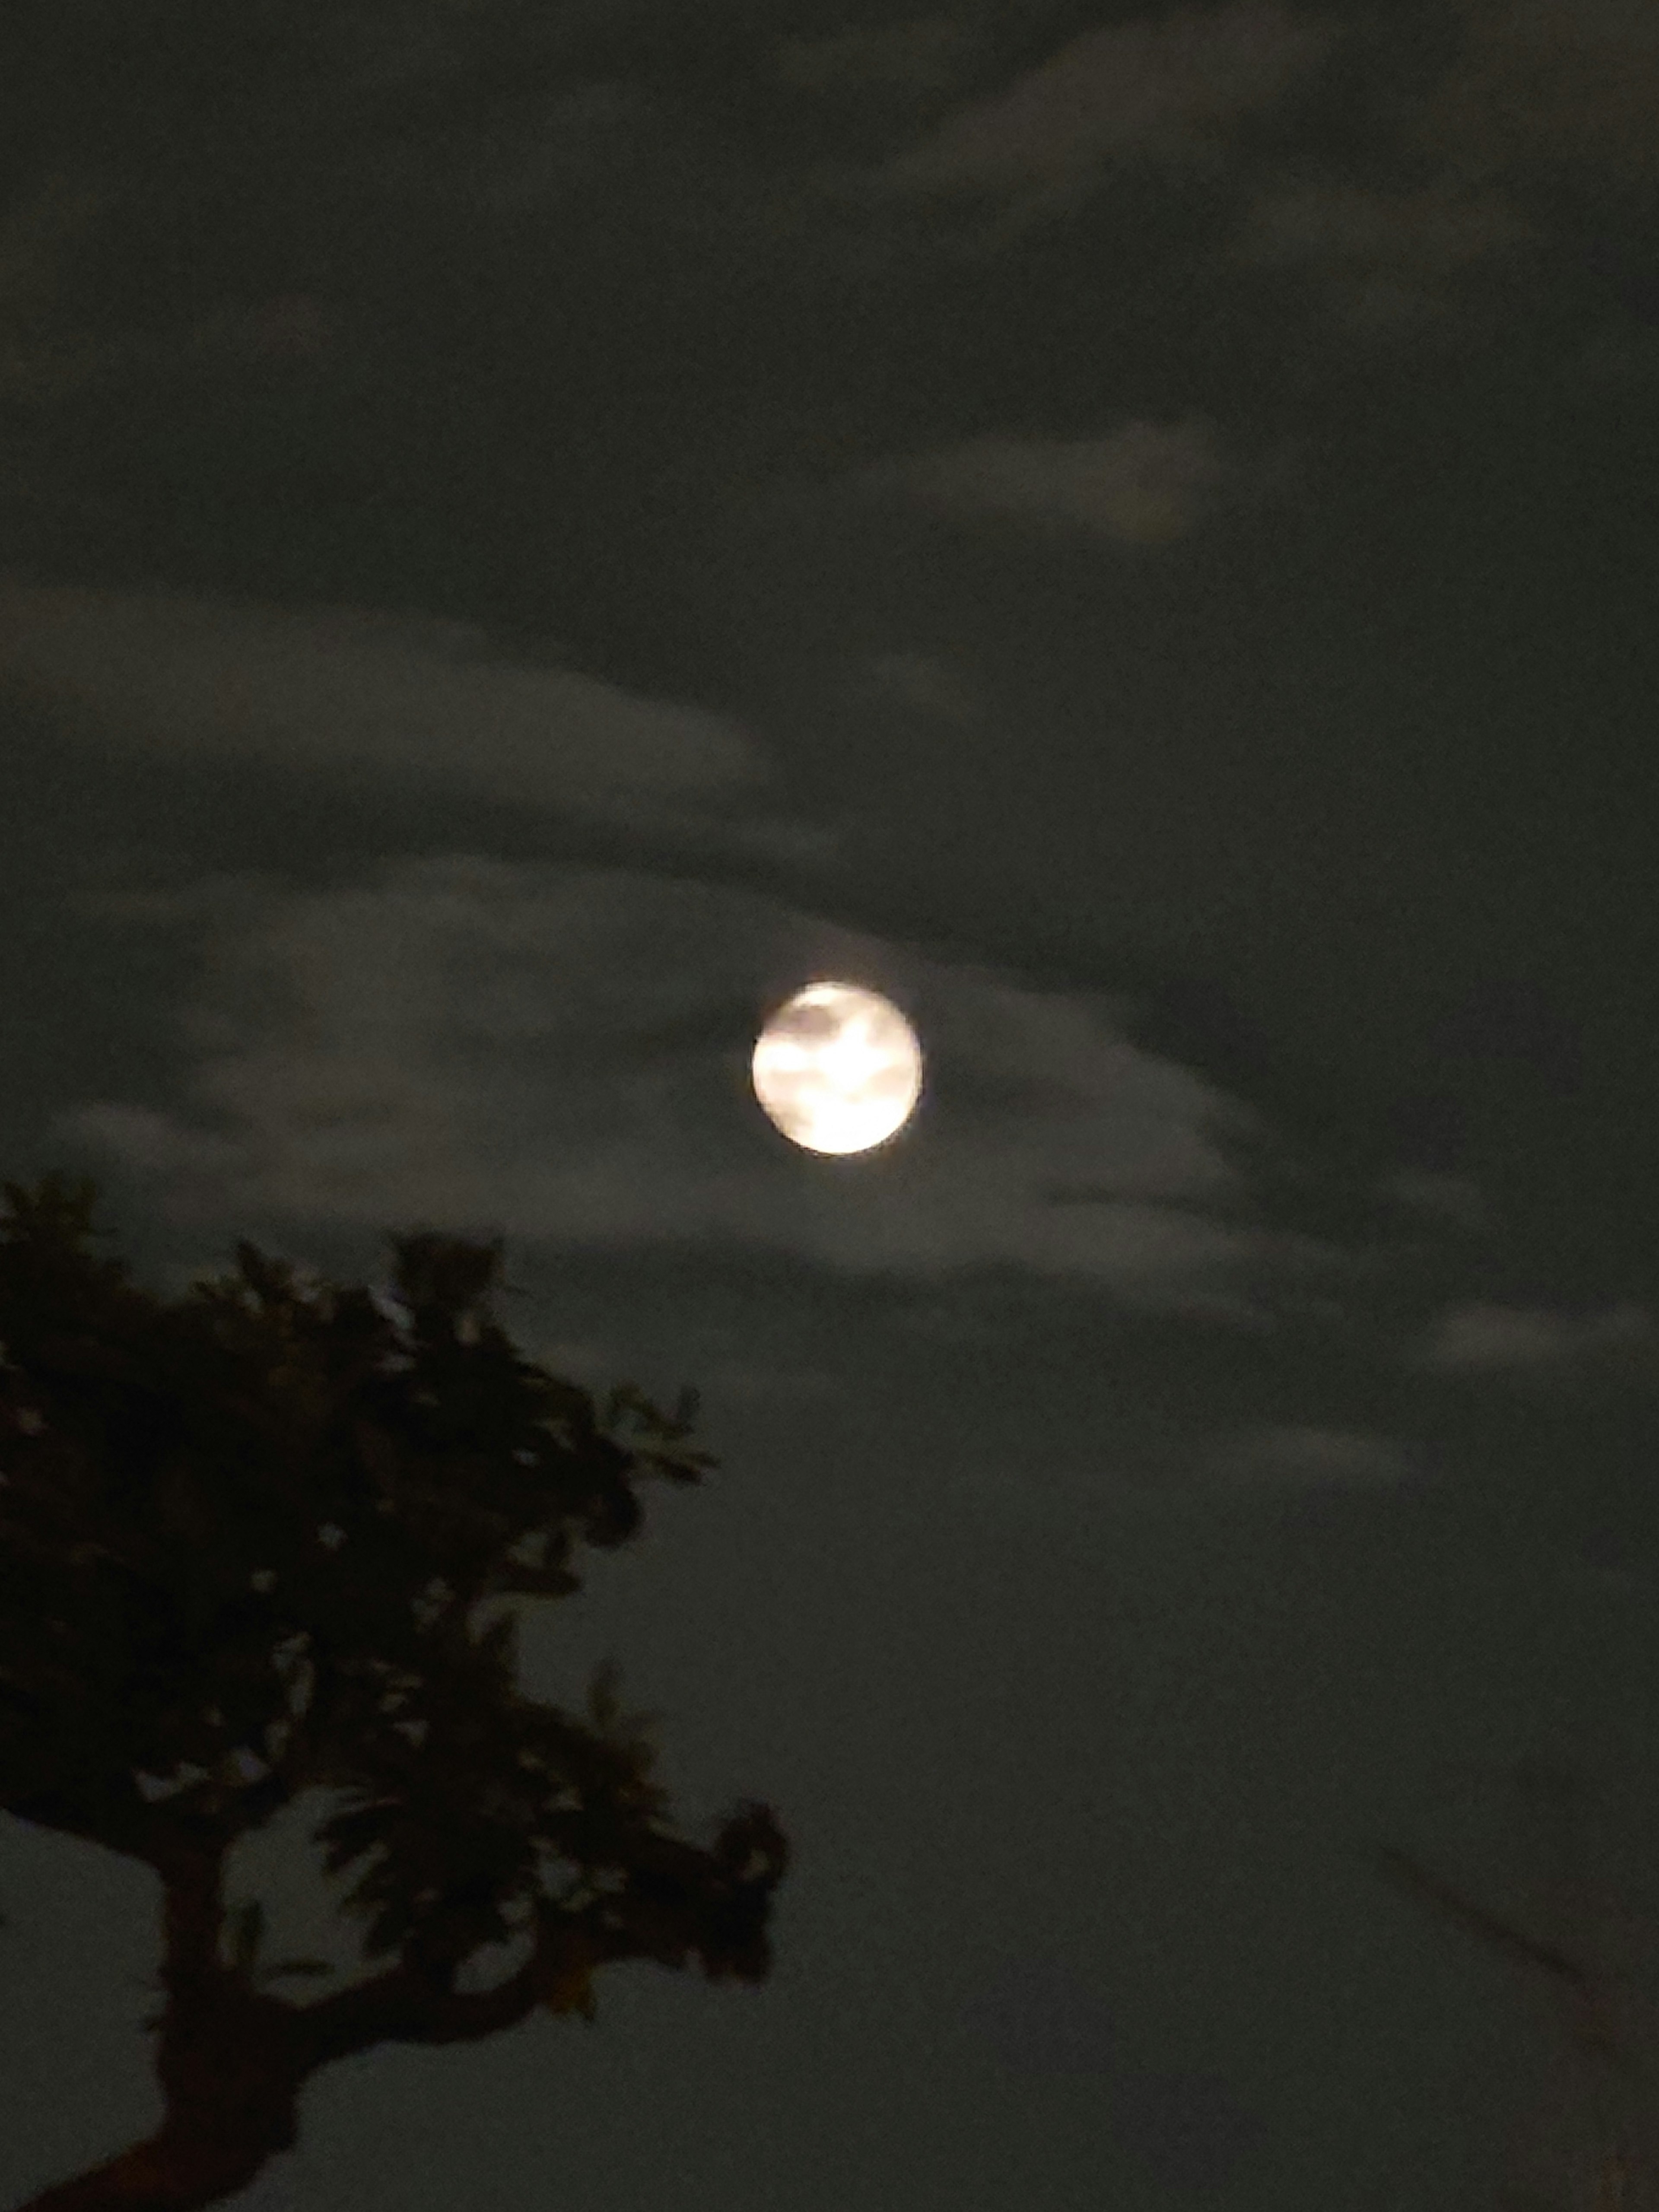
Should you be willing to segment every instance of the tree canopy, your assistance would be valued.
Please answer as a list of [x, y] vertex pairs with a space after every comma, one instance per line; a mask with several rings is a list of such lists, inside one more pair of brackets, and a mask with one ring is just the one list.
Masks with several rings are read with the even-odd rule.
[[[620, 1711], [614, 1669], [597, 1670], [581, 1716], [521, 1694], [513, 1598], [559, 1599], [578, 1590], [577, 1547], [618, 1547], [641, 1526], [641, 1478], [696, 1484], [716, 1461], [689, 1446], [696, 1393], [667, 1413], [625, 1382], [605, 1405], [520, 1355], [492, 1314], [502, 1249], [422, 1232], [393, 1237], [393, 1294], [318, 1280], [240, 1242], [234, 1269], [169, 1301], [134, 1284], [125, 1261], [94, 1252], [96, 1186], [52, 1175], [33, 1189], [7, 1182], [0, 1231], [0, 1810], [134, 1857], [156, 1872], [164, 1900], [157, 2064], [165, 2114], [158, 2131], [91, 2173], [45, 2191], [24, 2212], [204, 2206], [237, 2191], [295, 2137], [298, 2092], [321, 2066], [379, 2043], [471, 2040], [514, 2025], [538, 2007], [594, 2017], [596, 1969], [632, 1957], [755, 1983], [769, 1972], [768, 1918], [788, 1846], [769, 1806], [738, 1806], [705, 1848], [674, 1832], [648, 1733]], [[276, 1986], [326, 1969], [264, 1958], [257, 1906], [228, 1926], [223, 1869], [237, 1841], [315, 1789], [337, 1808], [315, 1830], [328, 1871], [356, 1873], [343, 1904], [361, 1923], [368, 1976], [301, 2002]], [[505, 1942], [525, 1955], [495, 1987], [461, 1988], [469, 1960]]]

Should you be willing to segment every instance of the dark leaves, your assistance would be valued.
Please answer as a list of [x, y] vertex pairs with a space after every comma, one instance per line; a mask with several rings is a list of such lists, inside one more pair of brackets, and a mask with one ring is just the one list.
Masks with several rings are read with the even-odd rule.
[[[706, 1850], [668, 1832], [649, 1717], [623, 1712], [613, 1663], [597, 1669], [580, 1717], [520, 1695], [514, 1615], [493, 1601], [574, 1593], [574, 1548], [623, 1545], [641, 1526], [641, 1478], [696, 1483], [714, 1459], [689, 1447], [697, 1394], [661, 1410], [629, 1381], [605, 1402], [520, 1356], [489, 1312], [502, 1251], [423, 1231], [393, 1238], [398, 1311], [239, 1243], [235, 1270], [169, 1302], [131, 1287], [119, 1265], [91, 1255], [93, 1188], [46, 1182], [37, 1193], [9, 1186], [0, 1254], [0, 1805], [142, 1856], [228, 1844], [307, 1787], [346, 1793], [318, 1835], [328, 1872], [355, 1877], [344, 1901], [371, 1954], [397, 1952], [422, 1989], [442, 1992], [465, 1960], [532, 1917], [544, 2004], [591, 2014], [597, 1966], [630, 1956], [751, 1980], [767, 1971], [766, 1920], [787, 1849], [767, 1808], [742, 1808]], [[234, 1970], [250, 1982], [327, 1973], [319, 1960], [258, 1968], [264, 1915], [251, 1904], [229, 1929]]]
[[575, 2012], [591, 2023], [597, 2018], [597, 2001], [592, 1977], [606, 1957], [604, 1942], [579, 1923], [555, 1924], [545, 1943], [547, 1960], [540, 1979], [540, 2002], [547, 2011], [559, 2016]]
[[500, 1238], [481, 1247], [425, 1231], [392, 1237], [395, 1262], [394, 1278], [400, 1297], [422, 1323], [433, 1321], [453, 1323], [477, 1311], [502, 1276], [502, 1246]]
[[[689, 1437], [701, 1401], [699, 1393], [690, 1385], [683, 1386], [673, 1413], [663, 1413], [630, 1381], [615, 1385], [608, 1396], [605, 1427], [615, 1431], [623, 1414], [628, 1415], [636, 1432], [665, 1443], [678, 1443]], [[718, 1458], [701, 1451], [663, 1452], [647, 1448], [636, 1453], [654, 1472], [683, 1483], [696, 1483], [704, 1470], [719, 1467]]]

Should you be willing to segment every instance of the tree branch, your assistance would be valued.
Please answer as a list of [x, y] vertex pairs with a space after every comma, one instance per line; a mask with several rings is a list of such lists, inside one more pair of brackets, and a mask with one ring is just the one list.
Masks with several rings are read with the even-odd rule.
[[225, 1974], [218, 1953], [223, 1916], [223, 1851], [209, 1849], [188, 1856], [182, 1851], [167, 1866], [163, 1893], [162, 1979], [170, 1994], [186, 1998], [217, 1986]]
[[1387, 1873], [1450, 1915], [1468, 1930], [1512, 1958], [1539, 1968], [1586, 1996], [1594, 1993], [1593, 1977], [1583, 1966], [1564, 1953], [1525, 1934], [1461, 1894], [1443, 1880], [1398, 1850], [1385, 1846], [1378, 1855]]
[[1554, 1946], [1541, 1942], [1465, 1898], [1444, 1881], [1395, 1849], [1385, 1848], [1379, 1853], [1385, 1872], [1449, 1914], [1465, 1929], [1515, 1960], [1543, 1972], [1565, 1991], [1571, 2036], [1581, 2048], [1623, 2073], [1640, 2074], [1639, 2061], [1620, 2030], [1607, 1978]]
[[479, 2039], [514, 2026], [526, 2018], [544, 1993], [549, 1970], [548, 1946], [544, 1940], [524, 1966], [495, 1988], [480, 1992], [460, 1992], [444, 1988], [404, 1960], [372, 1978], [294, 2010], [303, 2064], [307, 2074], [339, 2058], [388, 2041], [434, 2045]]

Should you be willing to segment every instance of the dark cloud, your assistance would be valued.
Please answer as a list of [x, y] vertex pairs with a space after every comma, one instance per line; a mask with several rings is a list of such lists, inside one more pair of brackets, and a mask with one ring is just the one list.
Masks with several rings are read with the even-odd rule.
[[1138, 421], [1121, 425], [1098, 440], [1066, 442], [987, 438], [933, 453], [899, 457], [872, 465], [856, 480], [870, 491], [896, 491], [949, 511], [1055, 524], [1098, 533], [1131, 545], [1159, 545], [1183, 537], [1198, 522], [1228, 471], [1216, 449], [1213, 425], [1199, 420], [1166, 425]]
[[320, 777], [368, 775], [532, 811], [657, 830], [726, 830], [734, 844], [776, 834], [781, 851], [811, 848], [811, 825], [765, 820], [769, 766], [748, 735], [727, 720], [683, 703], [643, 698], [543, 659], [527, 664], [463, 623], [399, 622], [349, 608], [307, 611], [196, 602], [177, 596], [52, 590], [0, 586], [0, 672], [152, 757], [216, 757]]
[[1022, 198], [1024, 214], [1066, 204], [1109, 162], [1144, 158], [1179, 162], [1214, 156], [1235, 119], [1276, 101], [1316, 68], [1334, 37], [1333, 27], [1315, 15], [1253, 0], [1233, 0], [1219, 8], [1179, 8], [1100, 26], [1067, 41], [1012, 84], [950, 115], [926, 140], [896, 160], [887, 174], [891, 188], [904, 191], [994, 190]]
[[1248, 267], [1310, 269], [1319, 274], [1337, 319], [1357, 334], [1420, 337], [1461, 307], [1458, 281], [1464, 272], [1532, 246], [1540, 235], [1536, 228], [1490, 188], [1471, 187], [1453, 179], [1414, 191], [1388, 191], [1337, 181], [1265, 189], [1253, 203], [1233, 252]]

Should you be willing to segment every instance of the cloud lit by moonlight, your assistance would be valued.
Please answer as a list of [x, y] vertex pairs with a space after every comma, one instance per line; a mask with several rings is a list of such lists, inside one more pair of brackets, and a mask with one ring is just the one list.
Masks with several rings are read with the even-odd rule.
[[908, 1120], [921, 1093], [922, 1061], [917, 1038], [900, 1010], [878, 994], [854, 985], [821, 981], [798, 992], [769, 1017], [754, 1047], [750, 1073], [756, 1096], [770, 1121], [792, 1143], [819, 1153], [843, 1154], [869, 1150], [892, 1136]]

